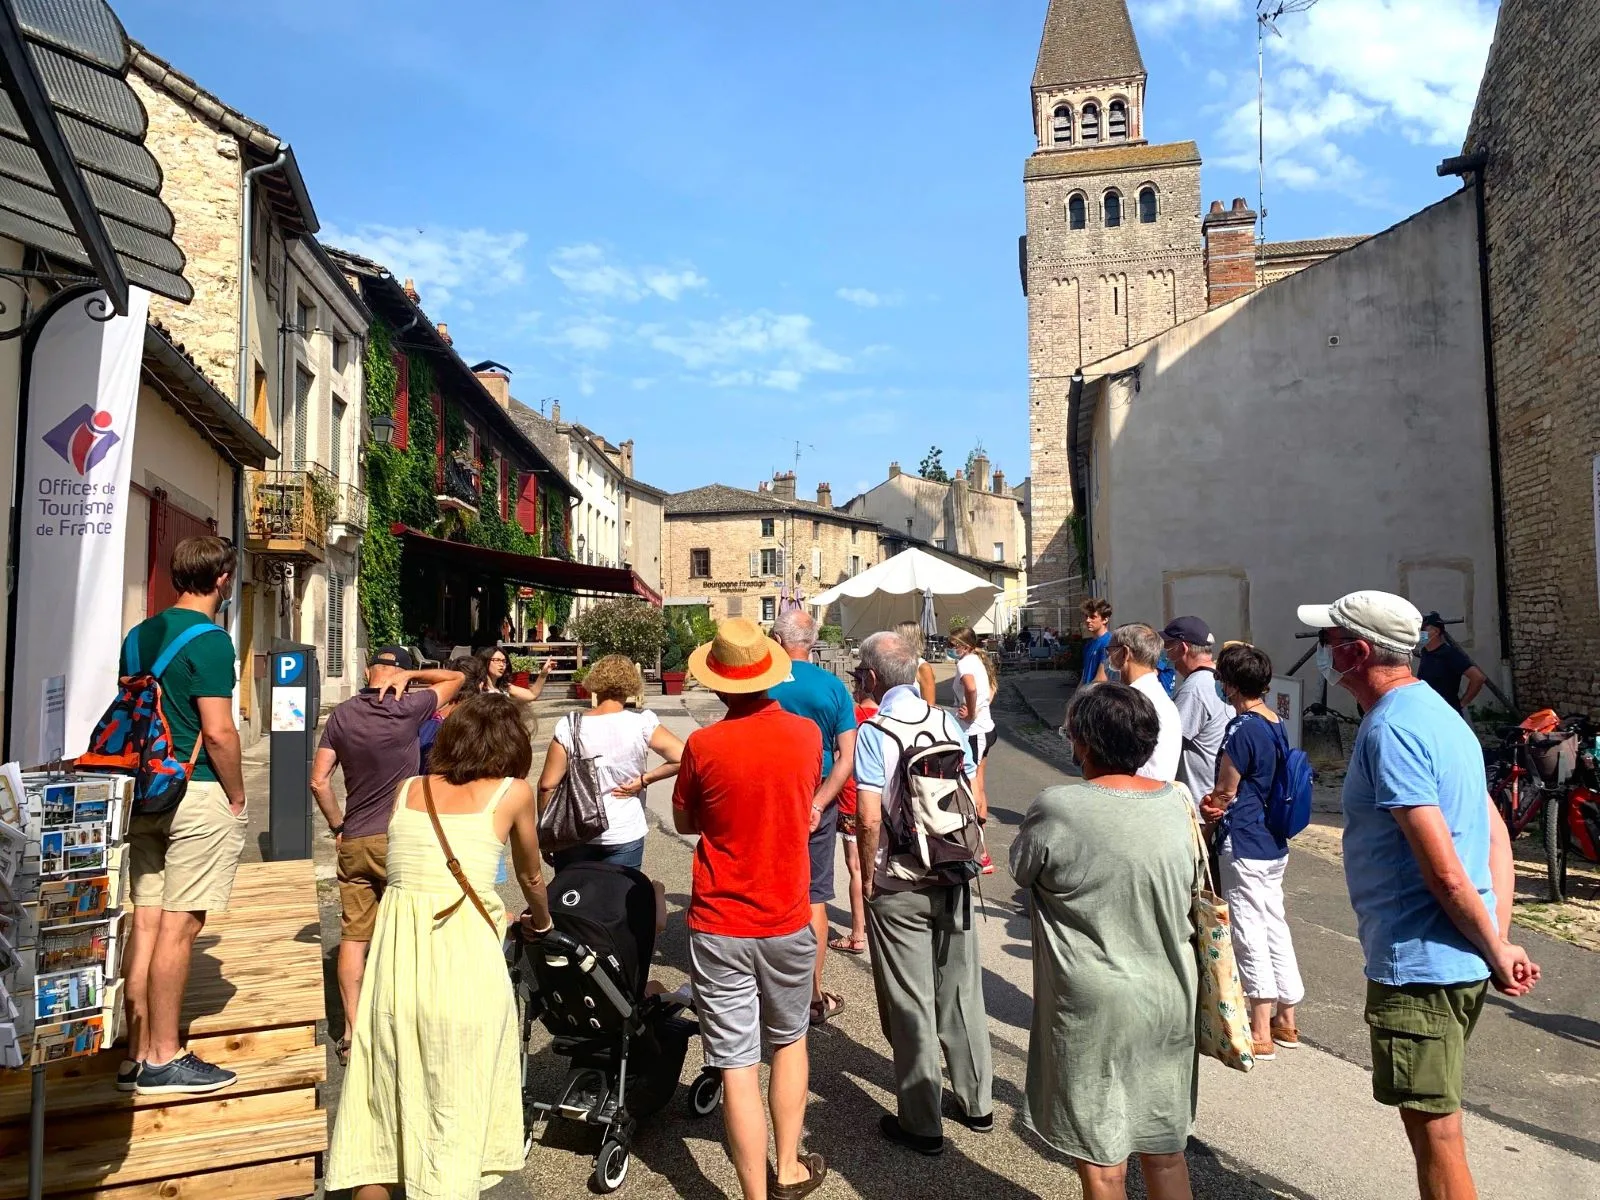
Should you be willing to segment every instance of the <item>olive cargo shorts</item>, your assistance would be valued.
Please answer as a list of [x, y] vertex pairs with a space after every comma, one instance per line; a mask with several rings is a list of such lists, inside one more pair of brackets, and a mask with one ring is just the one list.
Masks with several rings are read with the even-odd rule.
[[1373, 1095], [1379, 1103], [1428, 1113], [1447, 1114], [1461, 1109], [1466, 1046], [1483, 1006], [1488, 981], [1446, 985], [1424, 984], [1394, 986], [1368, 981], [1365, 1014], [1370, 1034], [1373, 1068]]

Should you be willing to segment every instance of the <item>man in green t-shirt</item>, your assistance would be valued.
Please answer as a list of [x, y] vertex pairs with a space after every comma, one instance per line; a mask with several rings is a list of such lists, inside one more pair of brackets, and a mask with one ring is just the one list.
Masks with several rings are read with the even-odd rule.
[[246, 835], [247, 819], [239, 734], [232, 713], [237, 661], [231, 637], [215, 623], [232, 586], [238, 552], [226, 539], [208, 535], [184, 539], [173, 551], [169, 570], [179, 601], [133, 630], [140, 667], [149, 667], [176, 636], [196, 625], [213, 626], [183, 647], [161, 675], [164, 712], [173, 737], [172, 756], [186, 762], [199, 748], [189, 783], [180, 803], [168, 812], [133, 816], [128, 831], [133, 926], [123, 963], [130, 1050], [116, 1077], [119, 1089], [154, 1095], [203, 1094], [230, 1086], [237, 1074], [209, 1064], [180, 1048], [178, 1025], [194, 942], [209, 913], [226, 910]]

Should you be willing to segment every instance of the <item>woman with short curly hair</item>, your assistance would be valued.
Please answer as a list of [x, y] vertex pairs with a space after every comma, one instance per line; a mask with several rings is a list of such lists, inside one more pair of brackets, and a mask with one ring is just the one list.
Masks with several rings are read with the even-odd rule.
[[[649, 710], [628, 711], [627, 700], [642, 697], [643, 679], [639, 666], [625, 655], [612, 654], [595, 661], [583, 682], [595, 702], [589, 711], [569, 713], [557, 724], [537, 786], [541, 812], [568, 771], [575, 735], [584, 757], [595, 759], [600, 786], [607, 799], [608, 829], [591, 842], [553, 855], [557, 871], [575, 861], [604, 861], [641, 869], [647, 825], [643, 807], [646, 790], [651, 783], [676, 776], [684, 744]], [[662, 765], [646, 770], [651, 751], [664, 760]]]

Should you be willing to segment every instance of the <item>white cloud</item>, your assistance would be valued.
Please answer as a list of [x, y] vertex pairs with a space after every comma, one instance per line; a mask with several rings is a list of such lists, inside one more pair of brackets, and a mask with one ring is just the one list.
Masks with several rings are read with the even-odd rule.
[[1144, 0], [1134, 6], [1133, 12], [1136, 25], [1148, 25], [1155, 28], [1163, 28], [1190, 19], [1214, 20], [1233, 16], [1247, 8], [1246, 0]]
[[632, 268], [609, 261], [604, 249], [592, 242], [558, 248], [551, 257], [548, 269], [570, 290], [584, 297], [600, 301], [615, 300], [634, 304], [652, 295], [675, 302], [686, 292], [706, 287], [709, 281], [691, 267], [679, 269], [651, 266]]
[[619, 323], [602, 315], [566, 320], [550, 341], [579, 352], [593, 352], [607, 350], [611, 345]]
[[838, 298], [861, 308], [893, 307], [902, 301], [898, 293], [882, 294], [863, 287], [840, 287], [835, 293]]
[[521, 252], [528, 238], [522, 231], [492, 232], [481, 228], [463, 229], [442, 228], [416, 229], [368, 223], [346, 229], [325, 226], [320, 235], [326, 243], [367, 257], [385, 266], [397, 279], [413, 278], [425, 308], [437, 315], [454, 305], [458, 311], [471, 311], [471, 296], [496, 292], [522, 283], [525, 275]]
[[644, 345], [681, 361], [691, 371], [710, 371], [710, 382], [717, 386], [755, 386], [794, 392], [811, 373], [848, 371], [851, 358], [824, 345], [814, 336], [812, 319], [802, 314], [776, 314], [762, 309], [753, 313], [728, 316], [716, 321], [692, 321], [679, 331], [657, 324], [640, 326], [636, 332]]

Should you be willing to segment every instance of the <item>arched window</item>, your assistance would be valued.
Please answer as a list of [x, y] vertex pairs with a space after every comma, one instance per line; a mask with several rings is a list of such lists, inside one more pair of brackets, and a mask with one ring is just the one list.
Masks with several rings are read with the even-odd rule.
[[1108, 109], [1108, 138], [1112, 140], [1125, 139], [1128, 133], [1127, 124], [1127, 106], [1124, 100], [1118, 99], [1110, 102]]
[[1097, 142], [1099, 138], [1100, 128], [1100, 112], [1098, 107], [1095, 103], [1091, 102], [1083, 105], [1080, 126], [1082, 141], [1086, 143]]
[[1069, 228], [1073, 230], [1083, 230], [1086, 226], [1086, 201], [1083, 193], [1074, 193], [1068, 199], [1067, 208]]
[[1060, 105], [1054, 110], [1052, 118], [1052, 144], [1059, 145], [1070, 145], [1072, 141], [1072, 115], [1070, 107], [1066, 105]]
[[1155, 188], [1148, 185], [1140, 190], [1138, 197], [1138, 218], [1141, 223], [1154, 223], [1157, 218], [1157, 194]]
[[1122, 220], [1122, 207], [1120, 195], [1115, 191], [1107, 191], [1104, 196], [1104, 225], [1108, 228], [1120, 227]]

